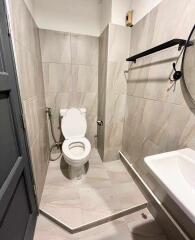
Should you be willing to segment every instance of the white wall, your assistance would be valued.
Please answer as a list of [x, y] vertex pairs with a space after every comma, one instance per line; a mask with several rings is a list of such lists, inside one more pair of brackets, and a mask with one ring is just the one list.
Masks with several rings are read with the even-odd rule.
[[125, 26], [125, 19], [126, 15], [129, 10], [134, 10], [133, 19], [133, 23], [134, 25], [140, 20], [147, 14], [163, 0], [102, 0], [101, 3], [101, 17], [100, 22], [101, 22], [100, 26], [101, 32], [102, 32], [108, 23], [111, 23], [120, 25]]
[[111, 22], [112, 14], [112, 1], [114, 0], [103, 0], [99, 3], [101, 3], [100, 14], [100, 34], [102, 33], [104, 29], [107, 25], [107, 24]]
[[35, 0], [36, 4], [36, 12], [35, 17], [39, 28], [43, 29], [47, 29], [68, 32], [91, 35], [95, 36], [99, 36], [100, 30], [100, 25], [99, 21], [100, 17], [100, 8], [101, 6], [100, 1], [94, 0], [75, 0], [77, 1], [69, 0], [49, 0], [51, 1], [45, 0]]
[[155, 7], [163, 0], [131, 0], [131, 9], [135, 10], [134, 11], [133, 18], [133, 23], [134, 25], [146, 15]]
[[117, 24], [120, 25], [125, 26], [125, 21], [126, 15], [129, 10], [131, 10], [131, 4], [132, 0], [112, 0], [112, 16], [111, 21], [113, 24]]
[[108, 23], [111, 23], [125, 26], [125, 18], [127, 11], [132, 9], [134, 10], [133, 23], [135, 24], [141, 19], [156, 6], [163, 0], [74, 0], [24, 0], [31, 13], [34, 17], [35, 21], [39, 28], [67, 32], [90, 35], [95, 36], [99, 36], [104, 29]]

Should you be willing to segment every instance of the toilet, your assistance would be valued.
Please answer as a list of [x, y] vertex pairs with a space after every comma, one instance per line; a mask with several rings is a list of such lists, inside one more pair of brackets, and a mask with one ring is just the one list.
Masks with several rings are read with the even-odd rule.
[[85, 136], [87, 128], [86, 113], [86, 109], [84, 108], [72, 108], [68, 109], [62, 109], [60, 110], [61, 122], [61, 130], [63, 135], [65, 139], [62, 146], [62, 151], [64, 159], [67, 163], [69, 167], [68, 168], [69, 177], [72, 179], [81, 179], [82, 175], [84, 175], [85, 171], [85, 166], [84, 168], [85, 163], [89, 160], [89, 156], [91, 151], [91, 145], [89, 141]]

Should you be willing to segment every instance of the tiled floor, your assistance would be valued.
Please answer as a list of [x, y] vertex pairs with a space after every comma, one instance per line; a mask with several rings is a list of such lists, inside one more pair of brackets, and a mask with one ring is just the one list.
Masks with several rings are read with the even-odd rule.
[[[145, 210], [140, 211], [116, 220], [98, 226], [85, 231], [80, 232], [75, 234], [71, 234], [56, 225], [46, 218], [40, 215], [37, 224], [35, 232], [34, 240], [168, 240], [164, 234], [147, 209], [143, 209]], [[142, 218], [142, 213], [146, 214], [148, 219]]]
[[[142, 194], [125, 168], [120, 160], [116, 161], [102, 163], [102, 162], [96, 149], [92, 149], [91, 156], [89, 162], [89, 168], [85, 177], [81, 180], [69, 180], [66, 176], [66, 166], [63, 161], [50, 162], [43, 194], [40, 207], [48, 213], [72, 229], [76, 228], [101, 219], [124, 210], [128, 209], [140, 204], [146, 203], [146, 201]], [[116, 225], [120, 224], [121, 221], [116, 221]], [[41, 216], [39, 222], [43, 221]]]

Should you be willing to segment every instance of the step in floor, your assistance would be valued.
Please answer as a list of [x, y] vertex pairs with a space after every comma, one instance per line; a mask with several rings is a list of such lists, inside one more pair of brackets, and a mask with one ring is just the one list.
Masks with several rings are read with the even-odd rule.
[[147, 209], [144, 209], [139, 211], [110, 222], [102, 224], [84, 231], [79, 232], [74, 234], [69, 233], [48, 219], [41, 215], [38, 218], [37, 224], [36, 226], [34, 240], [167, 240], [166, 236], [160, 227], [152, 216]]
[[80, 229], [88, 224], [99, 223], [103, 220], [111, 218], [115, 216], [121, 217], [129, 213], [130, 209], [134, 208], [138, 206], [143, 206], [147, 204], [146, 200], [120, 160], [106, 162], [102, 162], [96, 148], [92, 149], [92, 150], [89, 162], [88, 170], [85, 176], [80, 180], [70, 180], [67, 176], [67, 166], [63, 159], [54, 162], [50, 162], [40, 206], [40, 209], [53, 217], [66, 226], [71, 230]]

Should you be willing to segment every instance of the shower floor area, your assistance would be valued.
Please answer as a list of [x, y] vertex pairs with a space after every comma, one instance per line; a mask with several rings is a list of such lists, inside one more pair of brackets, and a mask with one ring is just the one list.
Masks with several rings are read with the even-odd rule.
[[106, 222], [123, 216], [132, 212], [136, 211], [145, 207], [147, 203], [144, 197], [120, 160], [108, 162], [102, 162], [96, 148], [92, 149], [92, 150], [89, 162], [88, 170], [85, 176], [80, 180], [70, 180], [67, 176], [67, 166], [64, 160], [60, 159], [54, 162], [50, 162], [40, 206], [40, 210], [44, 211], [49, 216], [66, 226], [66, 228], [73, 231], [85, 229], [85, 227], [96, 226], [104, 221]]

